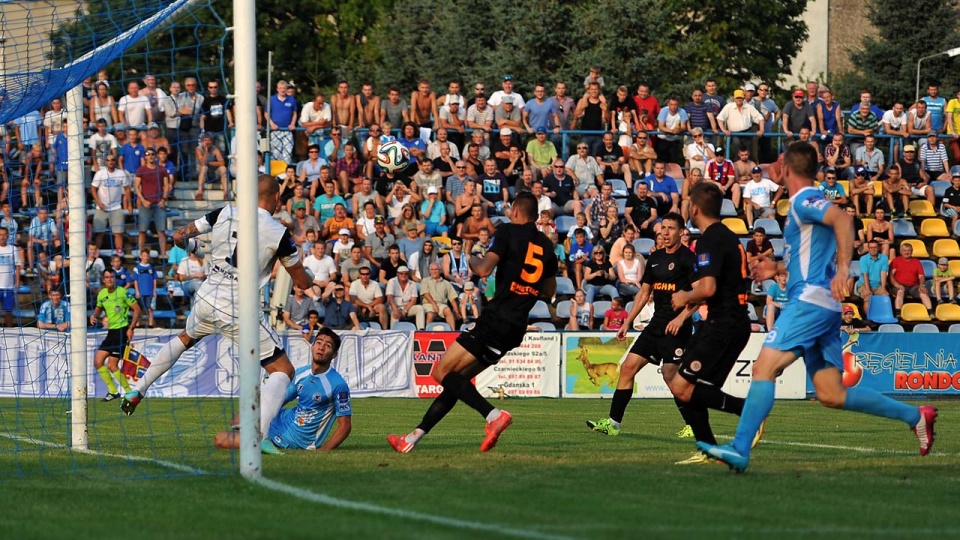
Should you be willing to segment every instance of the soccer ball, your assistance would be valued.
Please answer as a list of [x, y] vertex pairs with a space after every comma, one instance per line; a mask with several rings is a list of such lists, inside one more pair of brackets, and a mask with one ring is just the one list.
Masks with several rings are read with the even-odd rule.
[[410, 159], [409, 151], [400, 143], [396, 141], [391, 141], [380, 146], [377, 155], [377, 162], [381, 168], [389, 172], [395, 172], [408, 166]]

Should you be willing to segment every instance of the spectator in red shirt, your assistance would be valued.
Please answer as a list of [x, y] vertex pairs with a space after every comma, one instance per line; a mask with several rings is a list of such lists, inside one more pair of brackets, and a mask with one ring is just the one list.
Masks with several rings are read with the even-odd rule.
[[619, 296], [611, 300], [611, 307], [605, 313], [603, 324], [601, 329], [608, 331], [616, 331], [620, 329], [625, 322], [628, 312], [623, 308], [624, 302]]
[[895, 291], [895, 309], [899, 312], [903, 305], [905, 297], [918, 298], [929, 312], [933, 310], [930, 298], [925, 286], [925, 275], [921, 262], [913, 257], [913, 247], [906, 242], [900, 245], [900, 255], [890, 262], [889, 279]]
[[741, 193], [741, 188], [736, 179], [736, 174], [733, 162], [725, 158], [723, 147], [717, 147], [715, 150], [715, 159], [710, 161], [707, 165], [705, 177], [718, 185], [723, 193], [725, 198], [732, 200], [736, 208], [740, 209]]

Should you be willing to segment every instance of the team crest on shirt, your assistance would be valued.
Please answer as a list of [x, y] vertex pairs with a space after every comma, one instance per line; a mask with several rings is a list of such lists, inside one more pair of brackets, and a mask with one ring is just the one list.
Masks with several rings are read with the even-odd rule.
[[674, 269], [675, 265], [672, 261], [668, 266], [668, 271], [672, 271]]
[[313, 400], [315, 403], [319, 403], [321, 400], [321, 394], [319, 393], [315, 393], [313, 396]]
[[824, 208], [829, 202], [828, 200], [819, 195], [815, 195], [807, 198], [801, 203], [803, 206], [808, 207], [814, 208], [820, 210]]
[[690, 363], [690, 371], [695, 372], [701, 371], [700, 370], [702, 366], [701, 362], [696, 360]]
[[684, 351], [682, 348], [676, 348], [674, 352], [675, 359], [676, 358], [678, 358], [682, 356]]
[[698, 255], [698, 267], [706, 267], [710, 265], [710, 253], [702, 253]]

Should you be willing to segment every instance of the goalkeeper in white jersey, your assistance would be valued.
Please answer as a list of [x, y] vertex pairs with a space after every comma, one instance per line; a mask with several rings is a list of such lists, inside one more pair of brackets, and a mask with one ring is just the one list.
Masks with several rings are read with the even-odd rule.
[[[213, 334], [220, 334], [236, 343], [241, 330], [236, 324], [236, 313], [239, 290], [236, 265], [239, 216], [235, 206], [226, 205], [185, 226], [174, 233], [174, 243], [189, 252], [195, 252], [199, 245], [195, 237], [209, 232], [211, 237], [211, 271], [195, 295], [194, 304], [183, 332], [163, 346], [134, 389], [125, 394], [121, 402], [121, 410], [131, 416], [149, 388], [162, 375], [168, 371], [184, 352], [204, 337]], [[298, 250], [288, 229], [273, 219], [272, 214], [278, 206], [279, 185], [270, 175], [261, 175], [258, 180], [259, 281], [258, 288], [262, 288], [269, 280], [275, 261], [279, 260], [289, 273], [295, 285], [307, 290], [313, 287], [313, 278], [300, 263]], [[261, 311], [259, 325], [261, 366], [270, 374], [261, 393], [261, 432], [264, 436], [261, 447], [264, 453], [280, 454], [267, 436], [270, 424], [281, 407], [289, 384], [294, 375], [294, 368], [282, 348], [280, 338], [264, 319]]]

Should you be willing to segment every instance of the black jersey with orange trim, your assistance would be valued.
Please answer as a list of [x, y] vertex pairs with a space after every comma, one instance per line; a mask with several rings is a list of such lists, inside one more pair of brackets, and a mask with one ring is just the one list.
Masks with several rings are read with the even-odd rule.
[[526, 326], [529, 313], [542, 294], [543, 289], [548, 280], [556, 276], [558, 265], [553, 243], [531, 222], [524, 224], [502, 223], [497, 228], [489, 252], [496, 254], [500, 258], [496, 268], [495, 287], [495, 294], [489, 305], [483, 312], [482, 317], [491, 317], [497, 319], [502, 323], [513, 326]]
[[671, 304], [673, 292], [682, 291], [689, 291], [696, 278], [696, 271], [697, 257], [691, 250], [681, 244], [675, 252], [669, 254], [664, 248], [653, 252], [649, 256], [641, 279], [641, 283], [650, 285], [655, 309], [653, 317], [648, 326], [659, 328], [664, 327], [683, 310], [674, 310]]
[[746, 306], [747, 298], [746, 282], [748, 274], [745, 250], [736, 235], [721, 222], [715, 222], [705, 229], [697, 242], [696, 247], [698, 279], [712, 275], [716, 280], [716, 291], [706, 302], [710, 318], [727, 318], [732, 319], [747, 318]]

